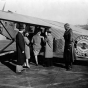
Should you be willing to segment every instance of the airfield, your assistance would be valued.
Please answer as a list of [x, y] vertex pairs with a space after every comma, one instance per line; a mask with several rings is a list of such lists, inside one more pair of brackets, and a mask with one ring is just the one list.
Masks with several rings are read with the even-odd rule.
[[[73, 67], [72, 70], [68, 71], [66, 71], [63, 58], [62, 55], [63, 47], [63, 34], [65, 30], [64, 29], [64, 24], [58, 23], [59, 22], [54, 22], [46, 20], [36, 19], [38, 18], [27, 17], [20, 15], [12, 13], [0, 12], [1, 16], [1, 18], [6, 19], [9, 17], [9, 20], [20, 21], [30, 23], [43, 25], [52, 26], [52, 33], [53, 35], [56, 39], [57, 40], [59, 39], [58, 43], [56, 44], [59, 45], [54, 48], [58, 50], [56, 51], [60, 53], [58, 54], [59, 53], [54, 54], [53, 62], [54, 62], [53, 66], [51, 67], [44, 67], [42, 63], [43, 61], [43, 57], [41, 53], [39, 56], [39, 65], [37, 66], [36, 67], [34, 59], [32, 56], [31, 60], [32, 60], [30, 64], [30, 69], [27, 69], [21, 74], [20, 75], [16, 74], [16, 65], [17, 61], [16, 58], [16, 53], [14, 52], [16, 49], [15, 43], [12, 44], [8, 47], [1, 53], [0, 54], [0, 88], [88, 88], [88, 60], [85, 60], [85, 58], [77, 58], [77, 60], [73, 63]], [[72, 26], [72, 27], [74, 34], [74, 39], [78, 37], [80, 35], [87, 35], [88, 33], [88, 31], [77, 27], [77, 28]], [[0, 50], [1, 50], [12, 41], [9, 40], [7, 42], [6, 40], [4, 41], [0, 40]], [[13, 38], [14, 34], [13, 30], [7, 27], [8, 31], [11, 35]], [[3, 29], [3, 35], [10, 37], [6, 31], [6, 30]], [[24, 20], [21, 19], [23, 18]], [[1, 35], [0, 37], [1, 39]]]
[[[40, 54], [39, 59], [39, 65], [37, 66], [35, 65], [35, 61], [33, 60], [32, 61], [30, 64], [30, 69], [26, 69], [23, 73], [19, 75], [20, 74], [16, 74], [15, 69], [16, 71], [16, 53], [10, 52], [11, 53], [6, 53], [6, 52], [11, 50], [11, 51], [15, 49], [14, 44], [13, 44], [5, 50], [6, 55], [1, 55], [0, 58], [0, 88], [88, 88], [88, 61], [79, 60], [75, 61], [73, 65], [73, 69], [69, 71], [66, 71], [64, 64], [64, 62], [63, 58], [58, 55], [57, 56], [53, 58], [54, 65], [51, 67], [43, 67], [42, 63], [43, 59], [42, 61], [42, 57]], [[2, 47], [6, 45], [6, 42], [4, 41], [2, 42], [0, 42], [0, 48], [4, 48]], [[30, 58], [33, 59], [35, 58]]]

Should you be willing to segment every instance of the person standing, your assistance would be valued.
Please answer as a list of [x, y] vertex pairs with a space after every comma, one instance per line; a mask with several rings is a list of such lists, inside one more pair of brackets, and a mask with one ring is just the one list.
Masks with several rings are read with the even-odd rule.
[[33, 36], [32, 40], [33, 46], [33, 50], [36, 62], [36, 67], [38, 64], [38, 55], [41, 49], [41, 38], [43, 38], [41, 35], [41, 31], [39, 29], [36, 34]]
[[63, 36], [65, 41], [64, 52], [64, 56], [65, 62], [66, 70], [70, 70], [72, 68], [72, 64], [74, 60], [74, 57], [73, 54], [74, 56], [73, 52], [74, 54], [73, 49], [74, 51], [73, 47], [74, 49], [73, 44], [73, 34], [72, 29], [71, 29], [69, 24], [67, 22], [64, 26], [65, 30], [64, 36]]
[[25, 57], [25, 47], [24, 36], [23, 35], [24, 29], [20, 29], [20, 31], [18, 28], [18, 32], [16, 36], [16, 46], [17, 56], [17, 60], [16, 71], [17, 73], [21, 73], [24, 69], [23, 66], [26, 58]]
[[45, 38], [45, 44], [46, 42], [45, 47], [45, 62], [46, 66], [52, 66], [53, 64], [52, 60], [53, 62], [52, 58], [53, 60], [53, 38], [51, 33], [52, 32], [48, 30], [48, 31], [45, 32], [46, 37]]
[[26, 61], [25, 66], [28, 68], [30, 68], [29, 62], [30, 60], [30, 41], [28, 35], [29, 37], [29, 33], [28, 32], [24, 32], [24, 36], [25, 46], [25, 51]]

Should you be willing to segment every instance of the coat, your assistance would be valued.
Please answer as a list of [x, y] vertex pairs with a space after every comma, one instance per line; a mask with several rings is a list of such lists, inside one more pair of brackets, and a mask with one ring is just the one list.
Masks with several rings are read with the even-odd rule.
[[25, 54], [21, 52], [24, 51], [25, 51], [25, 44], [23, 35], [19, 32], [18, 32], [16, 36], [16, 44], [17, 56], [17, 64], [19, 65], [23, 65], [25, 61]]
[[52, 35], [47, 35], [47, 37], [45, 39], [46, 44], [45, 47], [45, 58], [53, 58], [53, 39]]
[[73, 34], [72, 29], [67, 30], [69, 31], [65, 31], [64, 36], [65, 41], [64, 52], [64, 58], [66, 63], [69, 63], [74, 62], [75, 56], [74, 47], [73, 38]]

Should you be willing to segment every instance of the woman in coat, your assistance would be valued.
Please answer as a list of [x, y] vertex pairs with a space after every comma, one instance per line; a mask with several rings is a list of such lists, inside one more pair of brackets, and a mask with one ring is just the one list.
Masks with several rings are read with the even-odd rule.
[[46, 31], [45, 44], [46, 42], [45, 47], [45, 60], [46, 66], [51, 66], [53, 62], [52, 63], [53, 55], [53, 38], [51, 34], [51, 31]]

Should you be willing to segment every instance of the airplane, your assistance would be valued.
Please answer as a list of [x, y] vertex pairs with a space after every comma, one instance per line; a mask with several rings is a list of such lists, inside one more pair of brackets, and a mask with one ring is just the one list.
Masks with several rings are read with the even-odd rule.
[[[32, 17], [19, 14], [10, 12], [0, 11], [0, 25], [2, 25], [2, 29], [4, 30], [0, 30], [1, 35], [5, 36], [6, 38], [6, 40], [4, 40], [4, 44], [5, 45], [3, 45], [3, 43], [0, 42], [1, 43], [0, 46], [2, 46], [2, 45], [4, 46], [2, 47], [0, 47], [0, 56], [10, 53], [14, 53], [12, 52], [16, 51], [15, 43], [16, 31], [13, 29], [16, 28], [17, 24], [25, 24], [30, 25], [31, 29], [35, 29], [38, 28], [36, 29], [40, 28], [46, 30], [47, 28], [51, 28], [50, 29], [52, 32], [52, 34], [54, 38], [54, 56], [58, 56], [58, 55], [62, 57], [63, 57], [64, 45], [64, 40], [63, 35], [65, 30], [64, 29], [64, 23], [61, 23], [54, 21], [43, 19]], [[79, 27], [77, 27], [73, 25], [71, 25], [71, 27], [73, 31], [74, 40], [75, 52], [77, 57], [81, 57], [85, 59], [86, 57], [88, 60], [88, 47], [82, 48], [82, 45], [86, 44], [84, 45], [88, 46], [88, 30], [85, 30]], [[10, 50], [7, 48], [11, 47], [11, 49]], [[8, 41], [7, 45], [5, 42], [5, 41], [7, 42]], [[33, 32], [34, 31], [30, 32], [33, 33]], [[81, 44], [81, 46], [78, 45]], [[13, 47], [14, 45], [14, 49]]]

